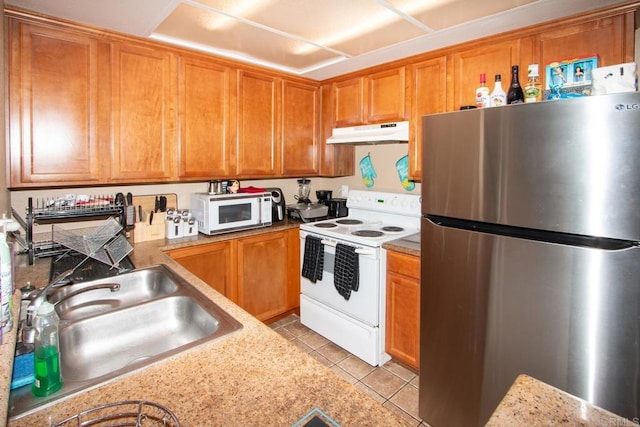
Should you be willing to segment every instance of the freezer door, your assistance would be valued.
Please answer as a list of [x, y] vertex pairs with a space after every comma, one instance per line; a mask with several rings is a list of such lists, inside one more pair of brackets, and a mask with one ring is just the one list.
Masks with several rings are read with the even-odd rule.
[[424, 213], [522, 227], [629, 240], [640, 241], [640, 93], [621, 94], [453, 112], [423, 117], [423, 188], [422, 207]]
[[640, 417], [640, 248], [610, 251], [554, 244], [442, 227], [423, 218], [421, 240], [422, 250], [420, 380], [420, 417], [433, 426], [471, 426], [484, 424], [519, 374], [526, 374], [627, 418]]

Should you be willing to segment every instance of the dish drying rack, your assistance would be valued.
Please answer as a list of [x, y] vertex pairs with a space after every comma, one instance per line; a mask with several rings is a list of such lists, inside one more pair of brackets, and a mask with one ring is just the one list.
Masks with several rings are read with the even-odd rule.
[[74, 270], [90, 258], [95, 259], [114, 268], [119, 268], [120, 261], [126, 257], [133, 249], [124, 235], [119, 232], [124, 228], [111, 216], [101, 225], [94, 230], [87, 234], [78, 234], [53, 225], [52, 241], [58, 243], [71, 250], [75, 250], [87, 257], [75, 266]]
[[[122, 236], [112, 243], [111, 241], [122, 228], [120, 224], [124, 224], [125, 205], [111, 195], [85, 196], [79, 198], [68, 196], [57, 198], [28, 198], [26, 210], [26, 221], [12, 208], [12, 215], [25, 231], [25, 239], [18, 235], [14, 236], [28, 253], [29, 265], [33, 264], [35, 259], [59, 255], [73, 249], [104, 262], [112, 257], [119, 258], [126, 239]], [[108, 217], [112, 220], [105, 224], [96, 231], [96, 235], [79, 236], [57, 227], [53, 224], [75, 221], [95, 220], [100, 218]], [[52, 237], [46, 240], [34, 241], [33, 236], [33, 224], [52, 224]], [[106, 253], [102, 253], [96, 246], [97, 242], [102, 242]], [[122, 258], [114, 262], [105, 262], [110, 265], [116, 265]], [[106, 240], [106, 233], [113, 232]], [[120, 227], [116, 232], [115, 225]], [[118, 222], [112, 218], [117, 216]], [[57, 232], [58, 237], [54, 238]]]
[[126, 426], [145, 427], [150, 426], [179, 427], [179, 422], [177, 418], [169, 409], [162, 405], [147, 401], [133, 401], [123, 401], [107, 404], [84, 411], [70, 417], [62, 421], [50, 424], [53, 427], [104, 426]]

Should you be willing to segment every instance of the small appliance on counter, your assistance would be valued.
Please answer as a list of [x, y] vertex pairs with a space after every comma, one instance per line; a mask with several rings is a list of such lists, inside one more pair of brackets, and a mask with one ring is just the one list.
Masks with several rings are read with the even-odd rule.
[[329, 218], [339, 218], [348, 216], [349, 211], [347, 205], [347, 199], [341, 198], [332, 198], [327, 201], [328, 210], [328, 214]]
[[301, 220], [304, 222], [310, 222], [327, 219], [328, 210], [328, 206], [315, 203], [299, 203], [287, 206], [288, 218], [291, 219]]
[[198, 232], [210, 235], [268, 226], [272, 225], [272, 194], [267, 192], [259, 193], [246, 193], [211, 195], [206, 193], [192, 193], [190, 201], [191, 212], [197, 223]]
[[309, 197], [311, 189], [310, 179], [298, 179], [298, 194], [293, 197], [298, 201], [298, 203], [287, 206], [288, 218], [301, 220], [305, 222], [309, 222], [327, 218], [328, 211], [328, 206], [320, 203], [312, 203]]
[[330, 190], [317, 190], [316, 192], [316, 196], [319, 204], [328, 205], [329, 200], [332, 198], [332, 193], [334, 193]]
[[272, 222], [281, 221], [285, 219], [286, 211], [286, 206], [284, 194], [280, 188], [266, 188], [265, 191], [271, 193], [272, 203]]

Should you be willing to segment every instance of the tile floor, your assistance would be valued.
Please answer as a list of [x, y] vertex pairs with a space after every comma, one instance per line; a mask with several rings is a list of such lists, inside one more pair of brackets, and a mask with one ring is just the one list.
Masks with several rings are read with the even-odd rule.
[[336, 374], [353, 384], [405, 420], [407, 426], [429, 426], [421, 421], [418, 414], [418, 384], [419, 378], [417, 374], [392, 360], [380, 367], [373, 367], [301, 324], [298, 315], [291, 315], [269, 325], [274, 330], [291, 341], [295, 345], [328, 367]]

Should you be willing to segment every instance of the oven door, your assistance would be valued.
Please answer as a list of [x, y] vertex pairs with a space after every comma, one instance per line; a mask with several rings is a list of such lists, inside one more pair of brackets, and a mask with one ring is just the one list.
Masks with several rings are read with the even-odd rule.
[[[327, 238], [319, 235], [301, 231], [300, 235], [301, 241], [301, 260], [304, 260], [305, 238], [308, 234], [322, 239], [324, 247], [324, 263], [322, 280], [313, 283], [308, 279], [301, 276], [301, 294], [359, 321], [376, 328], [380, 322], [379, 315], [380, 293], [380, 248], [362, 246], [339, 240]], [[339, 294], [334, 284], [334, 270], [335, 248], [337, 243], [341, 243], [354, 246], [359, 256], [359, 291], [352, 291], [348, 300]]]

